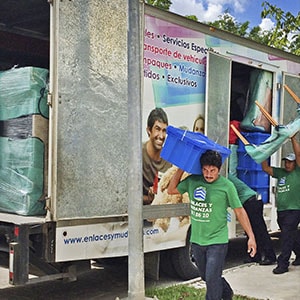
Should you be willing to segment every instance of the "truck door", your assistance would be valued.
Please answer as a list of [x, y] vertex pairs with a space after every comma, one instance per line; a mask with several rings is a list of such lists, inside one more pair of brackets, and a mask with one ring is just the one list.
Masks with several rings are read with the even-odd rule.
[[[206, 120], [206, 135], [211, 139], [221, 145], [228, 147], [229, 143], [229, 133], [230, 111], [231, 78], [231, 69], [232, 67], [231, 60], [223, 56], [210, 52], [209, 51], [207, 66], [206, 96], [205, 112]], [[222, 170], [223, 176], [226, 172], [228, 163], [227, 162], [223, 165]]]
[[88, 219], [99, 217], [125, 214], [127, 210], [127, 179], [128, 165], [127, 154], [129, 150], [128, 145], [127, 113], [128, 109], [127, 92], [127, 28], [126, 1], [105, 1], [105, 4], [96, 0], [87, 1], [79, 0], [77, 1], [53, 1], [51, 7], [51, 89], [52, 99], [50, 139], [51, 143], [50, 155], [51, 159], [50, 194], [52, 219], [56, 220], [80, 218]]
[[[297, 111], [297, 104], [296, 102], [284, 87], [283, 87], [281, 93], [282, 91], [282, 98], [281, 96], [282, 102], [281, 100], [282, 121], [281, 123], [285, 125], [287, 124], [296, 118], [299, 114]], [[287, 85], [300, 99], [300, 77], [291, 74], [283, 73], [283, 85]], [[285, 143], [282, 147], [282, 157], [283, 157], [288, 153], [293, 152], [292, 146], [291, 143]]]

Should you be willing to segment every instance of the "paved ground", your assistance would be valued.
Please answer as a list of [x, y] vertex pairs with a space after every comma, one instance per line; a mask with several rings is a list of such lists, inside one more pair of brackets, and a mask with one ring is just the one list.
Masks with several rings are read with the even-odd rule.
[[281, 300], [292, 300], [300, 299], [300, 266], [290, 266], [289, 272], [280, 275], [276, 275], [272, 273], [273, 266], [261, 266], [257, 264], [256, 264], [234, 268], [225, 273], [225, 277], [231, 284], [236, 294], [246, 295], [260, 299]]
[[[276, 266], [261, 266], [258, 264], [245, 264], [240, 266], [231, 268], [224, 271], [224, 276], [233, 288], [235, 294], [251, 297], [258, 299], [271, 300], [293, 300], [300, 299], [300, 266], [289, 266], [289, 272], [279, 275], [274, 275], [271, 270]], [[200, 288], [206, 287], [205, 286], [204, 282], [199, 279], [196, 279], [186, 283], [195, 287]]]
[[[0, 300], [49, 300], [88, 299], [115, 300], [117, 296], [121, 299], [125, 299], [128, 295], [127, 268], [125, 263], [108, 265], [103, 268], [96, 268], [79, 276], [78, 281], [74, 282], [54, 281], [20, 287], [13, 287], [8, 284], [7, 256], [2, 253], [0, 256]], [[230, 244], [224, 275], [231, 285], [235, 293], [238, 294], [265, 300], [289, 300], [300, 299], [300, 266], [290, 266], [288, 273], [277, 275], [272, 274], [272, 269], [276, 266], [261, 266], [257, 264], [241, 264], [244, 252], [243, 248], [245, 244], [243, 240], [238, 240]], [[161, 285], [166, 286], [174, 284], [189, 284], [200, 288], [205, 287], [205, 283], [199, 278], [189, 281], [183, 282], [178, 279], [162, 278], [161, 282], [155, 282], [147, 281], [146, 286]], [[277, 249], [278, 246], [278, 240], [274, 240], [274, 244]], [[296, 257], [293, 256], [291, 261]]]

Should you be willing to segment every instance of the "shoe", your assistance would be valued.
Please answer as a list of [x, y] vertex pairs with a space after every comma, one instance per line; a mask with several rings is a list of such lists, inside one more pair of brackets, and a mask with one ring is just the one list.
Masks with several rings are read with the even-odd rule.
[[274, 270], [273, 268], [273, 273], [276, 274], [282, 274], [288, 272], [288, 268], [285, 268], [277, 266]]
[[299, 266], [300, 264], [300, 257], [296, 257], [296, 258], [292, 263], [293, 266]]
[[272, 265], [276, 263], [276, 260], [266, 259], [264, 259], [260, 261], [259, 264], [260, 265], [264, 266], [268, 265]]
[[228, 293], [223, 293], [222, 298], [224, 300], [232, 300], [233, 298], [233, 296], [234, 294], [232, 290]]
[[254, 258], [248, 257], [250, 258], [247, 258], [242, 262], [247, 263], [259, 263], [260, 261], [260, 259]]

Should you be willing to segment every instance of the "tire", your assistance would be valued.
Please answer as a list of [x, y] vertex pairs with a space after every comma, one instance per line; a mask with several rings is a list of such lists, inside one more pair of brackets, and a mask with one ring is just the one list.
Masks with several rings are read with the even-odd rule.
[[189, 280], [200, 276], [199, 273], [198, 269], [193, 259], [191, 248], [190, 237], [190, 227], [187, 234], [186, 245], [187, 246], [181, 248], [173, 249], [171, 255], [171, 259], [172, 265], [175, 271], [178, 276], [179, 277], [184, 280]]
[[173, 265], [172, 260], [172, 255], [175, 249], [171, 249], [169, 250], [164, 250], [160, 252], [160, 271], [168, 276], [172, 278], [178, 278], [177, 272], [176, 271]]

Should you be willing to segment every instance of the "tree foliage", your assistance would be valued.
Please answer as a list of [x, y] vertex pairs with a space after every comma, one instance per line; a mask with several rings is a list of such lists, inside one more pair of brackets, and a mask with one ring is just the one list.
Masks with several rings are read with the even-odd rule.
[[198, 20], [197, 16], [193, 15], [189, 15], [185, 16], [187, 18], [195, 21], [199, 21]]
[[263, 10], [261, 14], [262, 18], [270, 17], [274, 21], [275, 25], [274, 29], [268, 32], [269, 36], [268, 45], [276, 48], [288, 51], [300, 56], [300, 13], [296, 16], [295, 16], [289, 12], [285, 12], [281, 9], [266, 1], [262, 3]]
[[260, 17], [265, 18], [269, 17], [274, 23], [274, 27], [270, 30], [263, 30], [258, 26], [251, 28], [249, 26], [249, 22], [239, 23], [226, 11], [223, 15], [219, 16], [219, 19], [213, 22], [208, 22], [208, 24], [215, 27], [255, 41], [272, 47], [290, 52], [300, 56], [300, 14], [297, 16], [293, 16], [290, 12], [286, 12], [267, 2], [263, 2], [263, 10]]
[[220, 15], [218, 20], [212, 22], [208, 22], [209, 25], [240, 36], [244, 37], [248, 37], [248, 35], [247, 31], [249, 28], [250, 21], [247, 21], [243, 23], [239, 23], [227, 12], [229, 11], [225, 11], [225, 13], [221, 15]]
[[250, 39], [263, 44], [267, 44], [268, 40], [268, 34], [262, 32], [259, 26], [256, 26], [252, 28], [249, 27], [250, 22], [249, 21], [243, 22], [245, 23], [240, 23], [235, 20], [233, 16], [232, 16], [226, 11], [223, 15], [219, 16], [219, 19], [213, 22], [208, 22], [207, 24], [214, 27], [224, 30], [242, 37]]
[[172, 3], [171, 0], [146, 0], [145, 3], [152, 5], [164, 10], [169, 10], [170, 7]]

